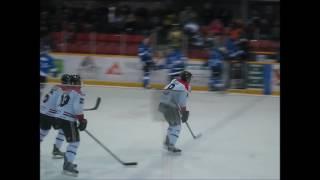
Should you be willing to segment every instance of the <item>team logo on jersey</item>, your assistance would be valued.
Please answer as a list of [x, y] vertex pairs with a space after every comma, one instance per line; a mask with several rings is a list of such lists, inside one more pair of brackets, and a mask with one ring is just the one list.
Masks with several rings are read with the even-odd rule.
[[104, 74], [106, 74], [121, 75], [122, 73], [122, 72], [118, 63], [113, 63], [111, 67], [107, 69], [106, 73]]

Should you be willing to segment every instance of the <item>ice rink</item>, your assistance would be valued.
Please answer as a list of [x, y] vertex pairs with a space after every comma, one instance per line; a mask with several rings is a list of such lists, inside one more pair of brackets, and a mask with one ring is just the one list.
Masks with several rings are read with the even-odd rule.
[[[120, 164], [85, 133], [81, 132], [81, 141], [75, 162], [78, 166], [79, 174], [78, 178], [61, 175], [63, 160], [51, 159], [52, 148], [57, 131], [52, 129], [41, 145], [40, 164], [40, 180], [62, 180], [66, 179], [97, 180], [109, 180], [132, 179], [136, 180], [181, 179], [250, 180], [278, 180], [280, 175], [280, 98], [272, 96], [263, 96], [232, 94], [219, 94], [211, 92], [192, 92], [189, 98], [188, 107], [190, 111], [189, 123], [194, 132], [203, 134], [201, 138], [194, 140], [186, 126], [182, 123], [182, 130], [176, 146], [183, 150], [180, 156], [169, 154], [161, 147], [166, 133], [167, 123], [153, 112], [155, 94], [155, 90], [145, 90], [141, 88], [84, 87], [83, 90], [86, 94], [85, 108], [93, 107], [97, 97], [101, 97], [102, 101], [98, 110], [84, 112], [88, 122], [87, 129], [124, 161], [137, 161], [138, 165], [134, 167], [126, 167]], [[66, 147], [64, 142], [62, 150]]]

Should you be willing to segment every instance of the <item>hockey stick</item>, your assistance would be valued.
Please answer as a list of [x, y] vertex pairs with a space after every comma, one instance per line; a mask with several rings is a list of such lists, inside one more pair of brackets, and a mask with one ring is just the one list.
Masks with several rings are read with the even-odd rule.
[[[194, 139], [197, 139], [201, 137], [203, 135], [200, 133], [196, 135], [195, 136], [188, 123], [189, 122], [185, 122], [185, 123], [187, 126], [189, 130], [189, 131]], [[177, 104], [177, 105], [179, 109], [179, 111], [178, 111], [181, 118], [181, 109], [180, 105]]]
[[201, 137], [203, 135], [200, 133], [196, 135], [195, 136], [188, 123], [189, 122], [185, 122], [185, 123], [187, 126], [190, 132], [194, 139], [197, 139]]
[[83, 110], [86, 111], [97, 110], [100, 104], [101, 100], [101, 99], [99, 96], [96, 101], [96, 102], [95, 106], [91, 108], [85, 109]]
[[111, 157], [113, 157], [119, 162], [123, 165], [128, 166], [132, 165], [136, 165], [139, 163], [135, 162], [125, 162], [120, 159], [110, 150], [105, 146], [95, 137], [87, 130], [83, 130], [94, 140], [105, 150], [113, 156]]

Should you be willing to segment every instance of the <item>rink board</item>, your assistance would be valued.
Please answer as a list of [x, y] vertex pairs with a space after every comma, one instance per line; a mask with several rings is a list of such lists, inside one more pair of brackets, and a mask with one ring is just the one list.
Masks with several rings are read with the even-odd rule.
[[[137, 56], [102, 55], [90, 54], [57, 53], [50, 54], [56, 59], [59, 59], [63, 65], [61, 74], [64, 73], [69, 73], [80, 74], [83, 79], [85, 84], [95, 85], [114, 86], [137, 87], [142, 87], [143, 76], [142, 67], [140, 60]], [[210, 70], [201, 67], [203, 60], [197, 59], [190, 59], [188, 62], [187, 70], [193, 74], [192, 85], [192, 90], [208, 91], [208, 81], [210, 74]], [[163, 70], [152, 71], [150, 78], [151, 88], [163, 88], [168, 81], [167, 77], [168, 69], [161, 69]], [[269, 94], [276, 95], [280, 95], [280, 76], [273, 75], [276, 73], [280, 74], [280, 64], [271, 64], [272, 68], [272, 79], [269, 83], [272, 89]], [[249, 88], [247, 89], [230, 89], [229, 92], [235, 93], [258, 94], [264, 94], [263, 88]], [[58, 79], [50, 78], [48, 82], [58, 82]], [[165, 59], [159, 59], [158, 64], [162, 64]], [[265, 63], [258, 62], [254, 64], [263, 64]], [[89, 56], [90, 60], [86, 60]]]

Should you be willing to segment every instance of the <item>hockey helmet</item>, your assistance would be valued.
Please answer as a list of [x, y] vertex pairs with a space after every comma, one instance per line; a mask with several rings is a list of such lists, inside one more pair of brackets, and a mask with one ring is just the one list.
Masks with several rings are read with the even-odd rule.
[[190, 83], [192, 75], [189, 71], [183, 71], [180, 75], [181, 80], [183, 80], [189, 83]]
[[70, 84], [71, 82], [71, 76], [68, 74], [63, 74], [61, 78], [61, 83], [64, 84]]
[[71, 84], [74, 85], [81, 85], [81, 79], [79, 75], [71, 75]]

